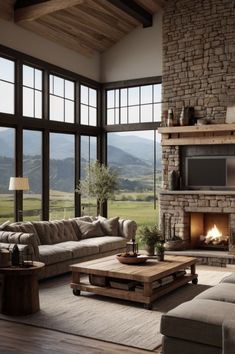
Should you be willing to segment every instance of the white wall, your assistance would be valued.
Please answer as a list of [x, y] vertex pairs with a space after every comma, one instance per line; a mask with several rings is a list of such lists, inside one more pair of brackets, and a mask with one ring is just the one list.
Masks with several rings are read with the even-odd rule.
[[76, 52], [66, 48], [54, 42], [48, 40], [34, 33], [24, 29], [14, 23], [0, 19], [0, 44], [22, 52], [37, 58], [72, 71], [98, 81], [100, 80], [100, 57], [98, 54], [91, 57], [91, 58], [83, 56]]
[[162, 75], [162, 13], [157, 13], [153, 19], [153, 26], [148, 28], [144, 28], [140, 26], [126, 36], [115, 45], [104, 53], [101, 55], [101, 82], [108, 82], [155, 76]]

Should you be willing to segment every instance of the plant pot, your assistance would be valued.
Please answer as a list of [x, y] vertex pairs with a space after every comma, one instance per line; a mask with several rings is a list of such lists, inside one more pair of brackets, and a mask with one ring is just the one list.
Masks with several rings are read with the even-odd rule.
[[148, 256], [153, 256], [154, 255], [154, 251], [155, 247], [154, 245], [145, 245], [145, 249], [147, 253]]
[[157, 260], [160, 261], [164, 261], [164, 252], [162, 253], [157, 253]]

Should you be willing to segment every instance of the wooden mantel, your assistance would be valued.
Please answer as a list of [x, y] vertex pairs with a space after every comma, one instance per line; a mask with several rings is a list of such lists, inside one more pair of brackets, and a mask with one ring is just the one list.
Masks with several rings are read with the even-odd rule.
[[177, 145], [203, 145], [226, 144], [235, 144], [235, 124], [207, 124], [209, 125], [187, 126], [165, 127], [158, 128], [158, 132], [162, 134], [162, 145], [168, 146]]

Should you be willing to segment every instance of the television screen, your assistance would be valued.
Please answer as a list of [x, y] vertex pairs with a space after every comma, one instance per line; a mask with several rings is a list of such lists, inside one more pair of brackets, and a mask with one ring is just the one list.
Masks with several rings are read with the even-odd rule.
[[199, 157], [193, 158], [187, 158], [186, 169], [187, 185], [192, 187], [203, 186], [207, 187], [226, 186], [226, 157], [218, 157], [214, 158], [210, 157]]

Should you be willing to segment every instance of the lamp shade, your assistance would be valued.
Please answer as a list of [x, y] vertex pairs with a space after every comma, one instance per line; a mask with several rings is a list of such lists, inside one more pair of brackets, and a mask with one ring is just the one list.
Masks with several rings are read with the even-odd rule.
[[10, 177], [9, 188], [9, 190], [20, 190], [22, 191], [29, 190], [29, 184], [28, 177]]

